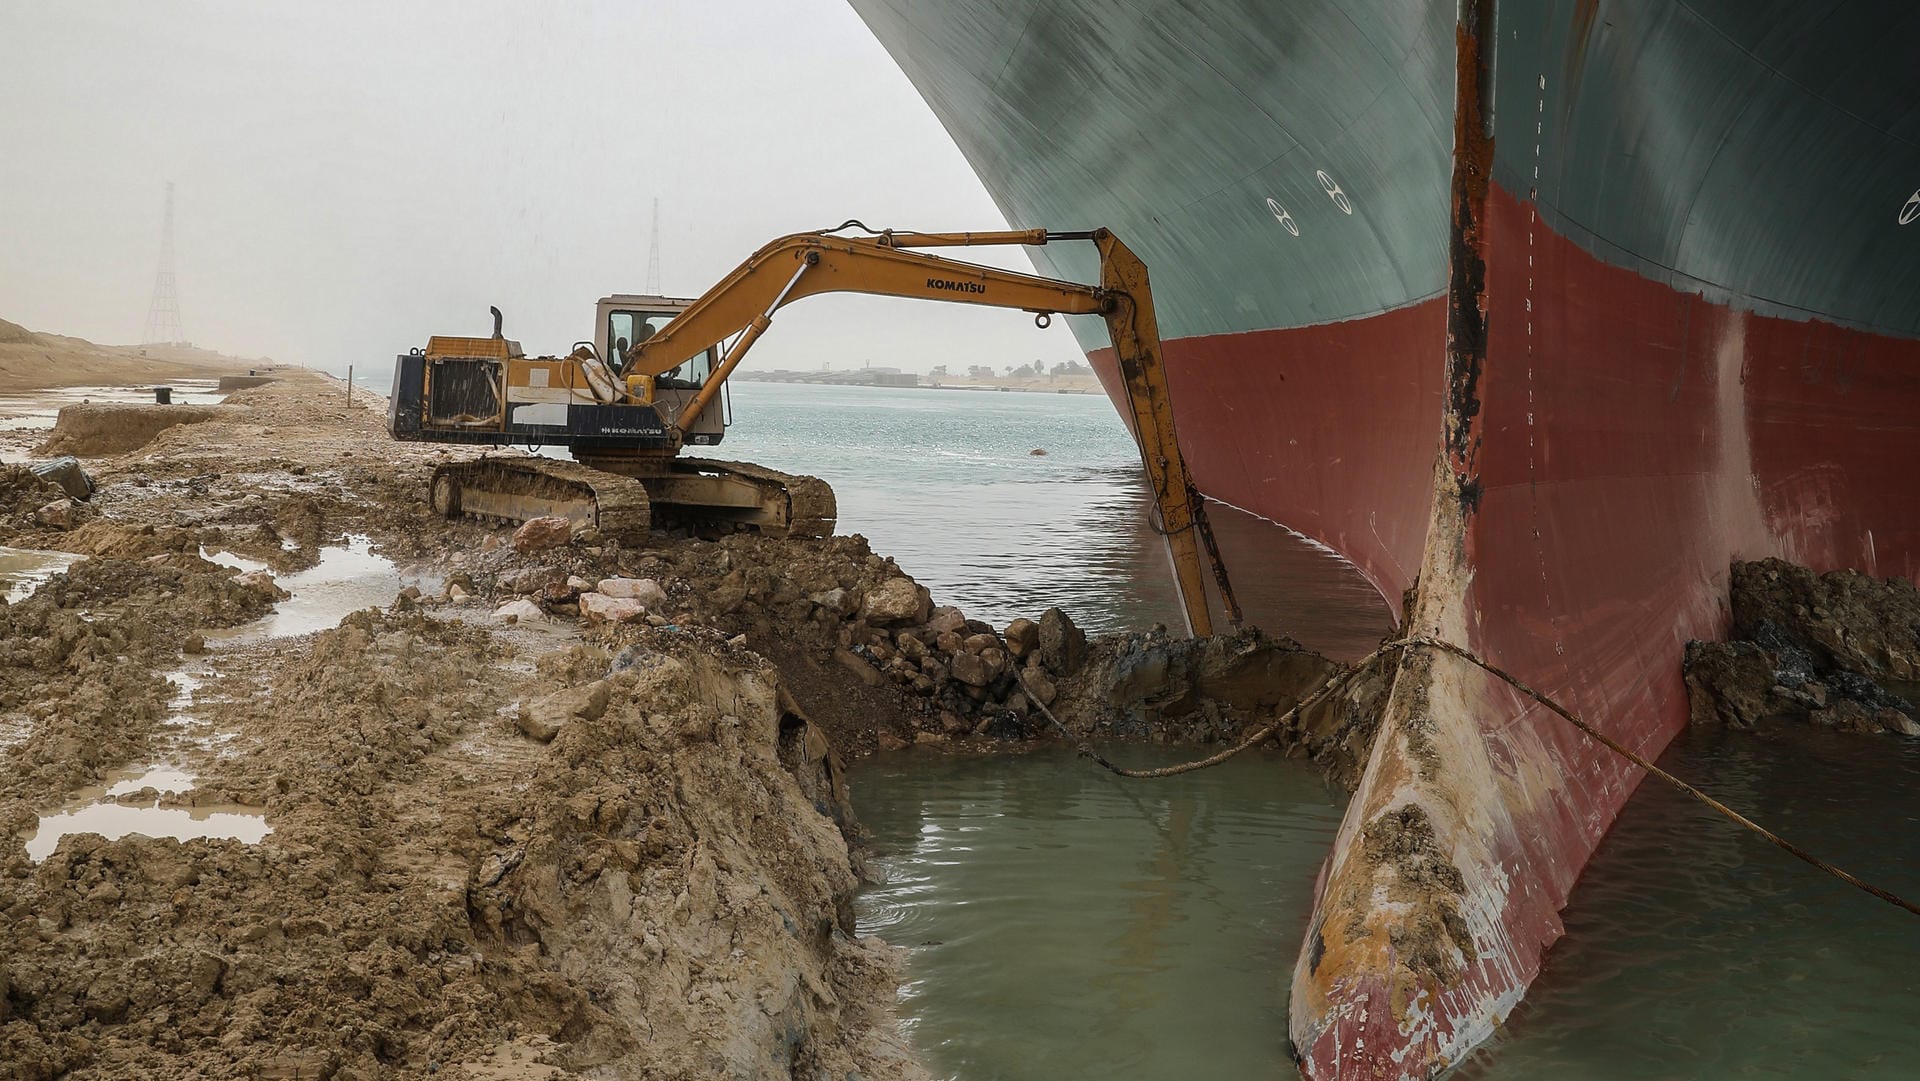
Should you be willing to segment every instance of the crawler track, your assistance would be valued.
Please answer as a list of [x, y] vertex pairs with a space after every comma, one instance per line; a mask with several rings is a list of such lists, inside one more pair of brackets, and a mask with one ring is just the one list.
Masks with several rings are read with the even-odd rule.
[[575, 463], [535, 457], [486, 457], [474, 461], [440, 466], [434, 473], [431, 490], [434, 509], [447, 517], [465, 516], [486, 520], [520, 522], [547, 515], [563, 516], [600, 532], [606, 538], [634, 544], [646, 539], [651, 523], [650, 499], [642, 482]]

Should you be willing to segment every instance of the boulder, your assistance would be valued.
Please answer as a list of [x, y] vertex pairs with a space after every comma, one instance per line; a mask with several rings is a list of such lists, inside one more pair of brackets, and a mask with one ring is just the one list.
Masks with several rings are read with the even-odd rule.
[[896, 637], [897, 647], [901, 655], [918, 664], [928, 653], [927, 646], [917, 637], [910, 633], [903, 632]]
[[867, 593], [862, 604], [862, 616], [873, 624], [922, 623], [927, 617], [929, 602], [927, 591], [909, 578], [898, 577], [888, 579]]
[[539, 606], [531, 600], [520, 598], [502, 605], [494, 610], [492, 617], [495, 621], [507, 623], [524, 623], [542, 621], [546, 615]]
[[1053, 682], [1043, 676], [1036, 676], [1030, 668], [1023, 676], [1023, 685], [1034, 701], [1043, 706], [1051, 705], [1057, 694], [1057, 689]]
[[997, 636], [990, 633], [980, 633], [967, 636], [964, 641], [965, 650], [972, 653], [982, 653], [989, 649], [997, 648], [1000, 644]]
[[944, 631], [939, 633], [935, 641], [936, 648], [941, 652], [949, 654], [964, 651], [964, 638], [955, 631]]
[[646, 607], [638, 601], [630, 598], [609, 596], [598, 592], [580, 594], [577, 602], [581, 616], [589, 622], [628, 622], [641, 619], [646, 615]]
[[95, 489], [95, 482], [84, 469], [78, 459], [70, 455], [64, 455], [44, 462], [34, 463], [29, 466], [33, 473], [45, 480], [58, 486], [71, 498], [77, 500], [89, 500]]
[[1773, 694], [1777, 678], [1773, 661], [1759, 646], [1748, 642], [1727, 643], [1692, 641], [1685, 648], [1683, 671], [1689, 695], [1690, 717], [1694, 724], [1719, 722], [1738, 729], [1751, 729], [1760, 721], [1780, 713], [1784, 704]]
[[513, 534], [512, 545], [516, 552], [527, 553], [546, 550], [566, 545], [572, 537], [572, 523], [568, 518], [557, 516], [543, 516], [526, 521]]
[[940, 606], [932, 609], [926, 623], [927, 630], [936, 637], [944, 633], [964, 634], [967, 622], [963, 614], [958, 608], [950, 606]]
[[552, 566], [537, 566], [506, 571], [498, 576], [497, 583], [500, 589], [513, 594], [534, 595], [543, 595], [557, 587], [564, 587], [569, 575], [561, 568]]
[[608, 704], [609, 688], [604, 679], [582, 686], [561, 690], [520, 706], [517, 717], [517, 725], [522, 732], [540, 742], [550, 742], [565, 725], [573, 721], [594, 721], [603, 714]]
[[1048, 669], [1061, 675], [1073, 675], [1085, 662], [1087, 650], [1086, 636], [1063, 611], [1056, 607], [1047, 609], [1039, 623], [1039, 650], [1042, 659]]
[[71, 500], [64, 497], [45, 504], [36, 510], [35, 517], [38, 522], [46, 527], [63, 530], [71, 529], [74, 523], [74, 505]]
[[1031, 619], [1017, 618], [1008, 624], [1005, 634], [1005, 639], [1008, 649], [1015, 657], [1023, 660], [1039, 646], [1039, 625]]
[[1002, 650], [996, 647], [988, 647], [980, 652], [979, 657], [985, 667], [989, 681], [997, 679], [1009, 670], [1008, 655]]
[[851, 614], [851, 606], [849, 602], [849, 595], [845, 589], [837, 588], [811, 594], [808, 599], [811, 603], [836, 615], [844, 615]]
[[952, 677], [960, 682], [976, 688], [983, 687], [992, 681], [993, 676], [989, 673], [987, 664], [979, 655], [963, 651], [954, 654], [950, 666]]
[[647, 609], [663, 607], [669, 602], [666, 593], [656, 580], [649, 578], [631, 578], [617, 577], [600, 580], [596, 588], [597, 592], [605, 596], [636, 601]]

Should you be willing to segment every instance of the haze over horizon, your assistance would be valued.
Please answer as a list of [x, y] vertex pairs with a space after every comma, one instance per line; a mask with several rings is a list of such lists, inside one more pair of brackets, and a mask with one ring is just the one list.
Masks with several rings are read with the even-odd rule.
[[[500, 3], [336, 4], [322, 10], [171, 0], [150, 4], [6, 5], [0, 35], [0, 162], [0, 317], [37, 330], [126, 345], [142, 337], [157, 264], [165, 183], [176, 183], [175, 265], [185, 338], [208, 349], [342, 370], [380, 368], [433, 333], [485, 333], [490, 303], [506, 312], [506, 332], [534, 352], [559, 352], [590, 333], [595, 298], [644, 288], [653, 200], [660, 198], [662, 286], [669, 294], [696, 295], [773, 236], [859, 218], [876, 227], [975, 229], [1003, 227], [1004, 219], [926, 105], [849, 7], [835, 0], [559, 4], [553, 11]], [[1023, 314], [867, 297], [824, 296], [784, 309], [755, 353], [755, 367], [1012, 365], [1079, 358], [1065, 326], [1039, 332]], [[1011, 250], [981, 260], [1030, 271], [1026, 257]]]

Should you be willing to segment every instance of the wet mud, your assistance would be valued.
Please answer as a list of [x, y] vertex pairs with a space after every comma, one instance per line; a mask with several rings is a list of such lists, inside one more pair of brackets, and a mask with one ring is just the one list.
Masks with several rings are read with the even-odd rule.
[[[711, 540], [665, 533], [628, 548], [587, 533], [547, 538], [435, 515], [422, 499], [434, 465], [473, 452], [390, 442], [377, 399], [346, 410], [329, 379], [288, 370], [188, 423], [147, 424], [139, 437], [86, 443], [79, 418], [62, 446], [80, 454], [96, 489], [83, 501], [0, 466], [0, 544], [65, 559], [0, 610], [0, 1077], [921, 1078], [893, 1015], [901, 954], [855, 932], [850, 907], [861, 873], [860, 830], [846, 799], [845, 761], [884, 746], [1003, 752], [1058, 738], [1043, 704], [1077, 736], [1204, 743], [1237, 738], [1320, 685], [1335, 666], [1289, 641], [1251, 633], [1192, 644], [1155, 632], [1091, 641], [1057, 610], [999, 629], [943, 605], [861, 538]], [[1371, 694], [1366, 680], [1285, 735], [1294, 750], [1354, 776], [1365, 753], [1344, 716]]]
[[1751, 729], [1770, 722], [1799, 721], [1842, 731], [1920, 737], [1920, 591], [1906, 578], [1879, 579], [1848, 569], [1823, 574], [1777, 559], [1734, 564], [1731, 575], [1732, 630], [1727, 642], [1689, 642], [1684, 660], [1693, 722]]

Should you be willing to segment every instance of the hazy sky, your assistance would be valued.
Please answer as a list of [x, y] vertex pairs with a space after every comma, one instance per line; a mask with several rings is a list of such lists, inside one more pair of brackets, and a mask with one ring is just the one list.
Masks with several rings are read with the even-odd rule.
[[[115, 344], [140, 339], [157, 266], [164, 182], [176, 182], [176, 265], [184, 334], [199, 345], [332, 368], [382, 366], [432, 333], [486, 333], [492, 303], [530, 352], [559, 352], [590, 333], [595, 298], [644, 288], [652, 199], [660, 198], [662, 279], [666, 292], [694, 296], [769, 238], [858, 216], [870, 224], [925, 229], [995, 229], [1005, 222], [925, 104], [848, 6], [838, 0], [660, 0], [582, 3], [328, 2], [0, 0], [0, 319]], [[1053, 363], [1079, 355], [1063, 324], [1042, 333], [1025, 314], [833, 295], [785, 309], [754, 354], [759, 366], [991, 364]], [[1012, 252], [1001, 263], [1031, 269]]]

